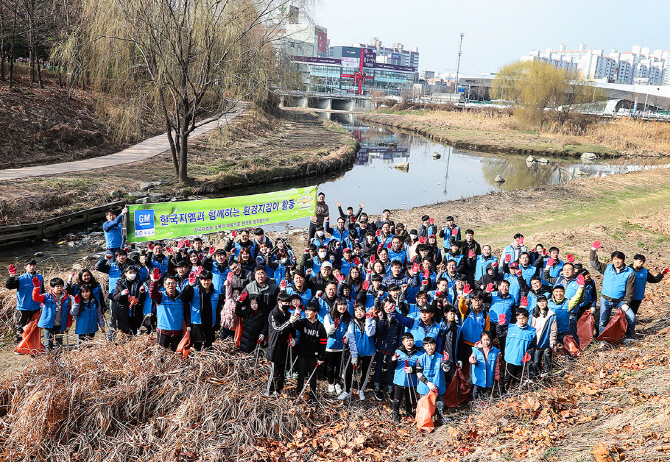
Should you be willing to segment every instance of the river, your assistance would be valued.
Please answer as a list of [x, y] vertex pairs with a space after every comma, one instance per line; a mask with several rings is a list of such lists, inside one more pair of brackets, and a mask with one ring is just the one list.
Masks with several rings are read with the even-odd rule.
[[[596, 177], [652, 168], [667, 164], [667, 160], [640, 160], [598, 161], [594, 163], [550, 158], [548, 164], [526, 163], [526, 156], [485, 154], [458, 149], [434, 142], [417, 135], [359, 123], [354, 115], [341, 113], [320, 113], [346, 127], [361, 144], [354, 166], [346, 172], [335, 177], [303, 179], [228, 191], [218, 197], [252, 194], [296, 187], [317, 185], [325, 193], [332, 214], [336, 214], [335, 201], [341, 202], [343, 207], [350, 206], [357, 208], [360, 203], [365, 202], [365, 212], [378, 215], [384, 208], [408, 208], [489, 193], [493, 191], [531, 188], [570, 181], [579, 177]], [[0, 265], [21, 261], [37, 252], [43, 252], [45, 257], [37, 258], [54, 267], [70, 266], [74, 260], [79, 260], [93, 250], [95, 246], [70, 247], [55, 244], [63, 239], [59, 239], [20, 246], [4, 247], [0, 252]], [[268, 231], [278, 231], [307, 226], [308, 220], [304, 219], [264, 227]], [[406, 161], [409, 165], [408, 171], [398, 170], [393, 166]], [[497, 174], [505, 179], [504, 183], [494, 182]], [[100, 230], [101, 226], [91, 224], [92, 228]]]

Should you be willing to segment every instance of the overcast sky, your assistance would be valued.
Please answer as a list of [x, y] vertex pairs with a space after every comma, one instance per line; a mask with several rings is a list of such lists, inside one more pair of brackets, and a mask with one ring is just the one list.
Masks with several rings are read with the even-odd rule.
[[533, 50], [557, 49], [564, 42], [568, 49], [577, 49], [581, 42], [588, 48], [602, 49], [608, 54], [614, 47], [621, 51], [630, 51], [633, 45], [665, 50], [670, 49], [670, 35], [667, 24], [670, 13], [670, 1], [664, 0], [578, 0], [467, 0], [463, 1], [437, 0], [317, 0], [314, 9], [316, 23], [327, 28], [331, 46], [367, 42], [377, 36], [385, 47], [399, 41], [408, 49], [420, 48], [420, 70], [433, 70], [440, 73], [456, 68], [460, 32], [464, 33], [461, 73], [466, 75], [491, 72]]

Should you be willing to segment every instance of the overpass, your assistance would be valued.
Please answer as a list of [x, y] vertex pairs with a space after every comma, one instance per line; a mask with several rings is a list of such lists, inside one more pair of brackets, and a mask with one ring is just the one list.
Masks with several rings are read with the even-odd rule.
[[272, 90], [276, 95], [280, 97], [280, 107], [285, 108], [297, 107], [298, 108], [309, 108], [322, 111], [359, 112], [366, 112], [373, 109], [374, 105], [370, 97], [365, 95], [310, 92], [291, 90]]

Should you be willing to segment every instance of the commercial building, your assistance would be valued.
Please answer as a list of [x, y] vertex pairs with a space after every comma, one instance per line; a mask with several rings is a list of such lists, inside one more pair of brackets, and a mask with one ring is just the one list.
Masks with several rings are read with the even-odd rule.
[[[385, 62], [387, 58], [378, 59], [377, 48], [373, 46], [355, 47], [336, 46], [331, 48], [328, 53], [329, 57], [319, 57], [304, 55], [296, 55], [291, 57], [292, 62], [298, 67], [305, 85], [304, 90], [309, 91], [341, 94], [346, 93], [364, 95], [374, 91], [378, 91], [388, 95], [398, 95], [411, 90], [413, 84], [418, 78], [416, 67]], [[418, 51], [415, 60], [418, 64]], [[412, 58], [407, 58], [412, 62]]]

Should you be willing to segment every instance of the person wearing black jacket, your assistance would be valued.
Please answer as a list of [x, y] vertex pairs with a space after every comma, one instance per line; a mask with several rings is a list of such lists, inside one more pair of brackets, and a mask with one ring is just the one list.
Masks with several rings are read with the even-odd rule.
[[199, 351], [203, 348], [210, 348], [215, 340], [216, 332], [220, 329], [221, 323], [221, 310], [225, 302], [225, 298], [216, 291], [212, 283], [212, 273], [207, 270], [203, 270], [198, 276], [199, 282], [196, 286], [196, 276], [194, 272], [189, 275], [188, 283], [182, 290], [180, 294], [180, 299], [184, 302], [190, 304], [191, 322], [191, 337], [195, 349]]
[[364, 258], [365, 259], [369, 259], [371, 255], [377, 255], [378, 242], [374, 231], [368, 230], [363, 234], [361, 233], [361, 252]]
[[[266, 359], [272, 362], [272, 369], [265, 396], [269, 396], [280, 393], [283, 389], [285, 376], [287, 348], [291, 348], [295, 346], [295, 330], [291, 323], [300, 319], [300, 314], [297, 310], [292, 316], [289, 311], [291, 296], [282, 291], [277, 298], [277, 305], [270, 313], [268, 319], [268, 346], [266, 354]], [[289, 336], [291, 339], [289, 343]]]
[[491, 262], [487, 263], [486, 269], [486, 273], [476, 282], [477, 287], [481, 290], [487, 290], [487, 285], [492, 284], [492, 291], [496, 291], [498, 283], [503, 279], [500, 274], [497, 270], [497, 262]]
[[318, 365], [322, 365], [325, 358], [327, 339], [327, 334], [324, 325], [316, 318], [319, 311], [319, 304], [310, 301], [305, 308], [305, 318], [292, 320], [291, 323], [294, 329], [300, 333], [300, 342], [298, 346], [298, 375], [296, 389], [299, 394], [303, 389], [305, 378], [311, 375], [310, 382], [310, 399], [313, 399], [317, 388], [317, 374], [313, 373]]
[[444, 315], [445, 321], [445, 325], [443, 333], [443, 359], [445, 359], [449, 367], [445, 372], [445, 378], [447, 387], [448, 387], [453, 377], [456, 370], [456, 357], [457, 345], [459, 334], [459, 327], [457, 321], [459, 316], [458, 311], [454, 306], [449, 305]]
[[383, 310], [381, 308], [381, 298], [376, 298], [374, 307], [376, 319], [376, 329], [374, 338], [376, 350], [375, 357], [374, 386], [374, 396], [377, 401], [383, 401], [384, 397], [381, 388], [381, 374], [384, 363], [386, 363], [387, 371], [387, 385], [389, 396], [392, 397], [393, 381], [395, 370], [392, 364], [392, 358], [400, 343], [401, 336], [405, 329], [391, 314], [394, 303], [388, 298], [384, 299]]
[[124, 271], [123, 276], [119, 278], [113, 293], [112, 298], [117, 304], [116, 328], [125, 334], [137, 335], [143, 320], [143, 309], [146, 296], [146, 291], [142, 288], [143, 284], [138, 275], [137, 269], [133, 266], [127, 266]]
[[248, 296], [244, 301], [236, 303], [235, 314], [241, 319], [243, 324], [242, 329], [242, 334], [239, 347], [242, 352], [249, 353], [254, 351], [266, 337], [268, 332], [268, 317], [263, 315], [259, 307], [258, 301], [256, 295]]

